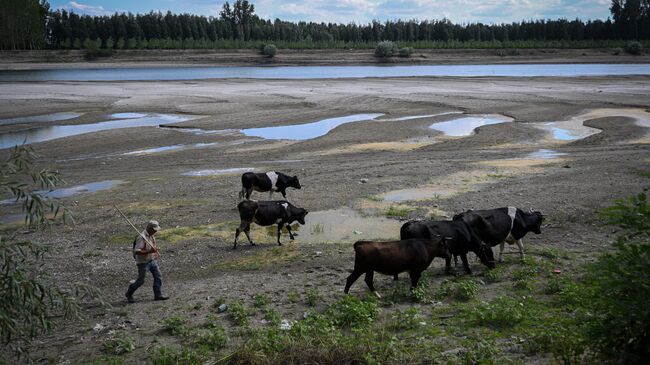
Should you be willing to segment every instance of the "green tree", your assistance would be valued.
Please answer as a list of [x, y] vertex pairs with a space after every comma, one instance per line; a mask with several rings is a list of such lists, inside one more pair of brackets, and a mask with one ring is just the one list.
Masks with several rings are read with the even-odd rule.
[[245, 0], [236, 0], [231, 8], [230, 4], [226, 1], [223, 5], [222, 11], [219, 13], [222, 19], [230, 23], [233, 31], [234, 38], [238, 39], [249, 40], [250, 36], [250, 23], [254, 16], [254, 5]]
[[[33, 337], [52, 328], [52, 315], [61, 315], [65, 318], [76, 317], [79, 312], [79, 300], [89, 294], [97, 297], [97, 291], [90, 287], [73, 285], [65, 289], [50, 278], [43, 268], [47, 248], [41, 245], [17, 240], [16, 234], [0, 233], [0, 340], [12, 353], [20, 354]], [[57, 219], [70, 220], [71, 216], [64, 207], [48, 199], [44, 192], [55, 187], [63, 182], [59, 172], [38, 168], [35, 163], [37, 156], [32, 149], [16, 146], [10, 153], [8, 158], [0, 166], [0, 192], [11, 196], [20, 204], [25, 217], [25, 223], [33, 228], [42, 227]], [[12, 356], [4, 352], [0, 357], [0, 362], [7, 356]]]

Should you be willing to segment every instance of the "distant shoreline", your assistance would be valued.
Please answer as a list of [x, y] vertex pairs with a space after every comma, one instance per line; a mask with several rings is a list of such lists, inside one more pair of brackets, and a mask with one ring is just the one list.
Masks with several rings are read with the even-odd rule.
[[90, 61], [84, 59], [85, 51], [78, 50], [0, 51], [0, 70], [62, 69], [112, 67], [212, 66], [314, 66], [331, 65], [335, 66], [356, 65], [371, 65], [480, 64], [565, 63], [650, 63], [650, 54], [634, 56], [621, 52], [617, 55], [613, 49], [524, 49], [518, 50], [470, 49], [463, 50], [449, 49], [417, 49], [410, 58], [397, 57], [383, 60], [374, 57], [373, 50], [296, 50], [280, 49], [275, 58], [267, 58], [255, 50], [119, 50], [109, 57], [105, 57]]

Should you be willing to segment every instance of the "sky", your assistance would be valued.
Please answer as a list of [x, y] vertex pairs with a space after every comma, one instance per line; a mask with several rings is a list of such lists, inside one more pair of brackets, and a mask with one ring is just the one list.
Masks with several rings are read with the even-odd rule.
[[[251, 0], [255, 7], [255, 13], [262, 18], [295, 21], [333, 22], [342, 23], [367, 23], [373, 20], [383, 21], [393, 19], [416, 20], [448, 18], [455, 23], [475, 22], [492, 23], [499, 23], [535, 19], [579, 18], [584, 20], [593, 19], [607, 19], [610, 15], [609, 8], [611, 0], [391, 0], [317, 0], [305, 1], [283, 0]], [[152, 10], [164, 12], [169, 10], [175, 13], [189, 13], [208, 16], [218, 16], [224, 1], [212, 0], [80, 0], [76, 1], [50, 0], [51, 8], [72, 10], [76, 13], [94, 15], [103, 15], [118, 12], [146, 13]]]

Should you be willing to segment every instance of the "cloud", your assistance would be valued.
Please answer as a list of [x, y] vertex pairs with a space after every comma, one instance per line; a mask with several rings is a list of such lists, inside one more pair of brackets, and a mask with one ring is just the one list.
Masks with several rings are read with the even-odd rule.
[[90, 5], [79, 3], [75, 1], [71, 1], [61, 6], [60, 5], [59, 9], [63, 9], [71, 11], [78, 13], [90, 15], [108, 15], [114, 13], [111, 11], [107, 11], [104, 7], [99, 5], [97, 6]]
[[531, 19], [556, 18], [606, 19], [609, 15], [609, 0], [547, 0], [543, 1], [529, 0], [371, 0], [313, 0], [309, 2], [290, 0], [255, 0], [256, 13], [265, 18], [277, 18], [294, 21], [336, 22], [345, 23], [366, 23], [374, 20], [405, 19], [440, 19], [445, 17], [457, 23], [472, 22], [497, 23], [518, 21]]

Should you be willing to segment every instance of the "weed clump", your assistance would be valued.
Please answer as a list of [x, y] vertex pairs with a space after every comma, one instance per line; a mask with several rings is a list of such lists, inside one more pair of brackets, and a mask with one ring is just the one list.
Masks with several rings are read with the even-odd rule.
[[334, 324], [341, 327], [357, 328], [372, 323], [376, 318], [379, 313], [378, 303], [374, 300], [362, 300], [354, 296], [346, 296], [345, 298], [330, 306], [326, 312], [327, 316], [331, 318]]

